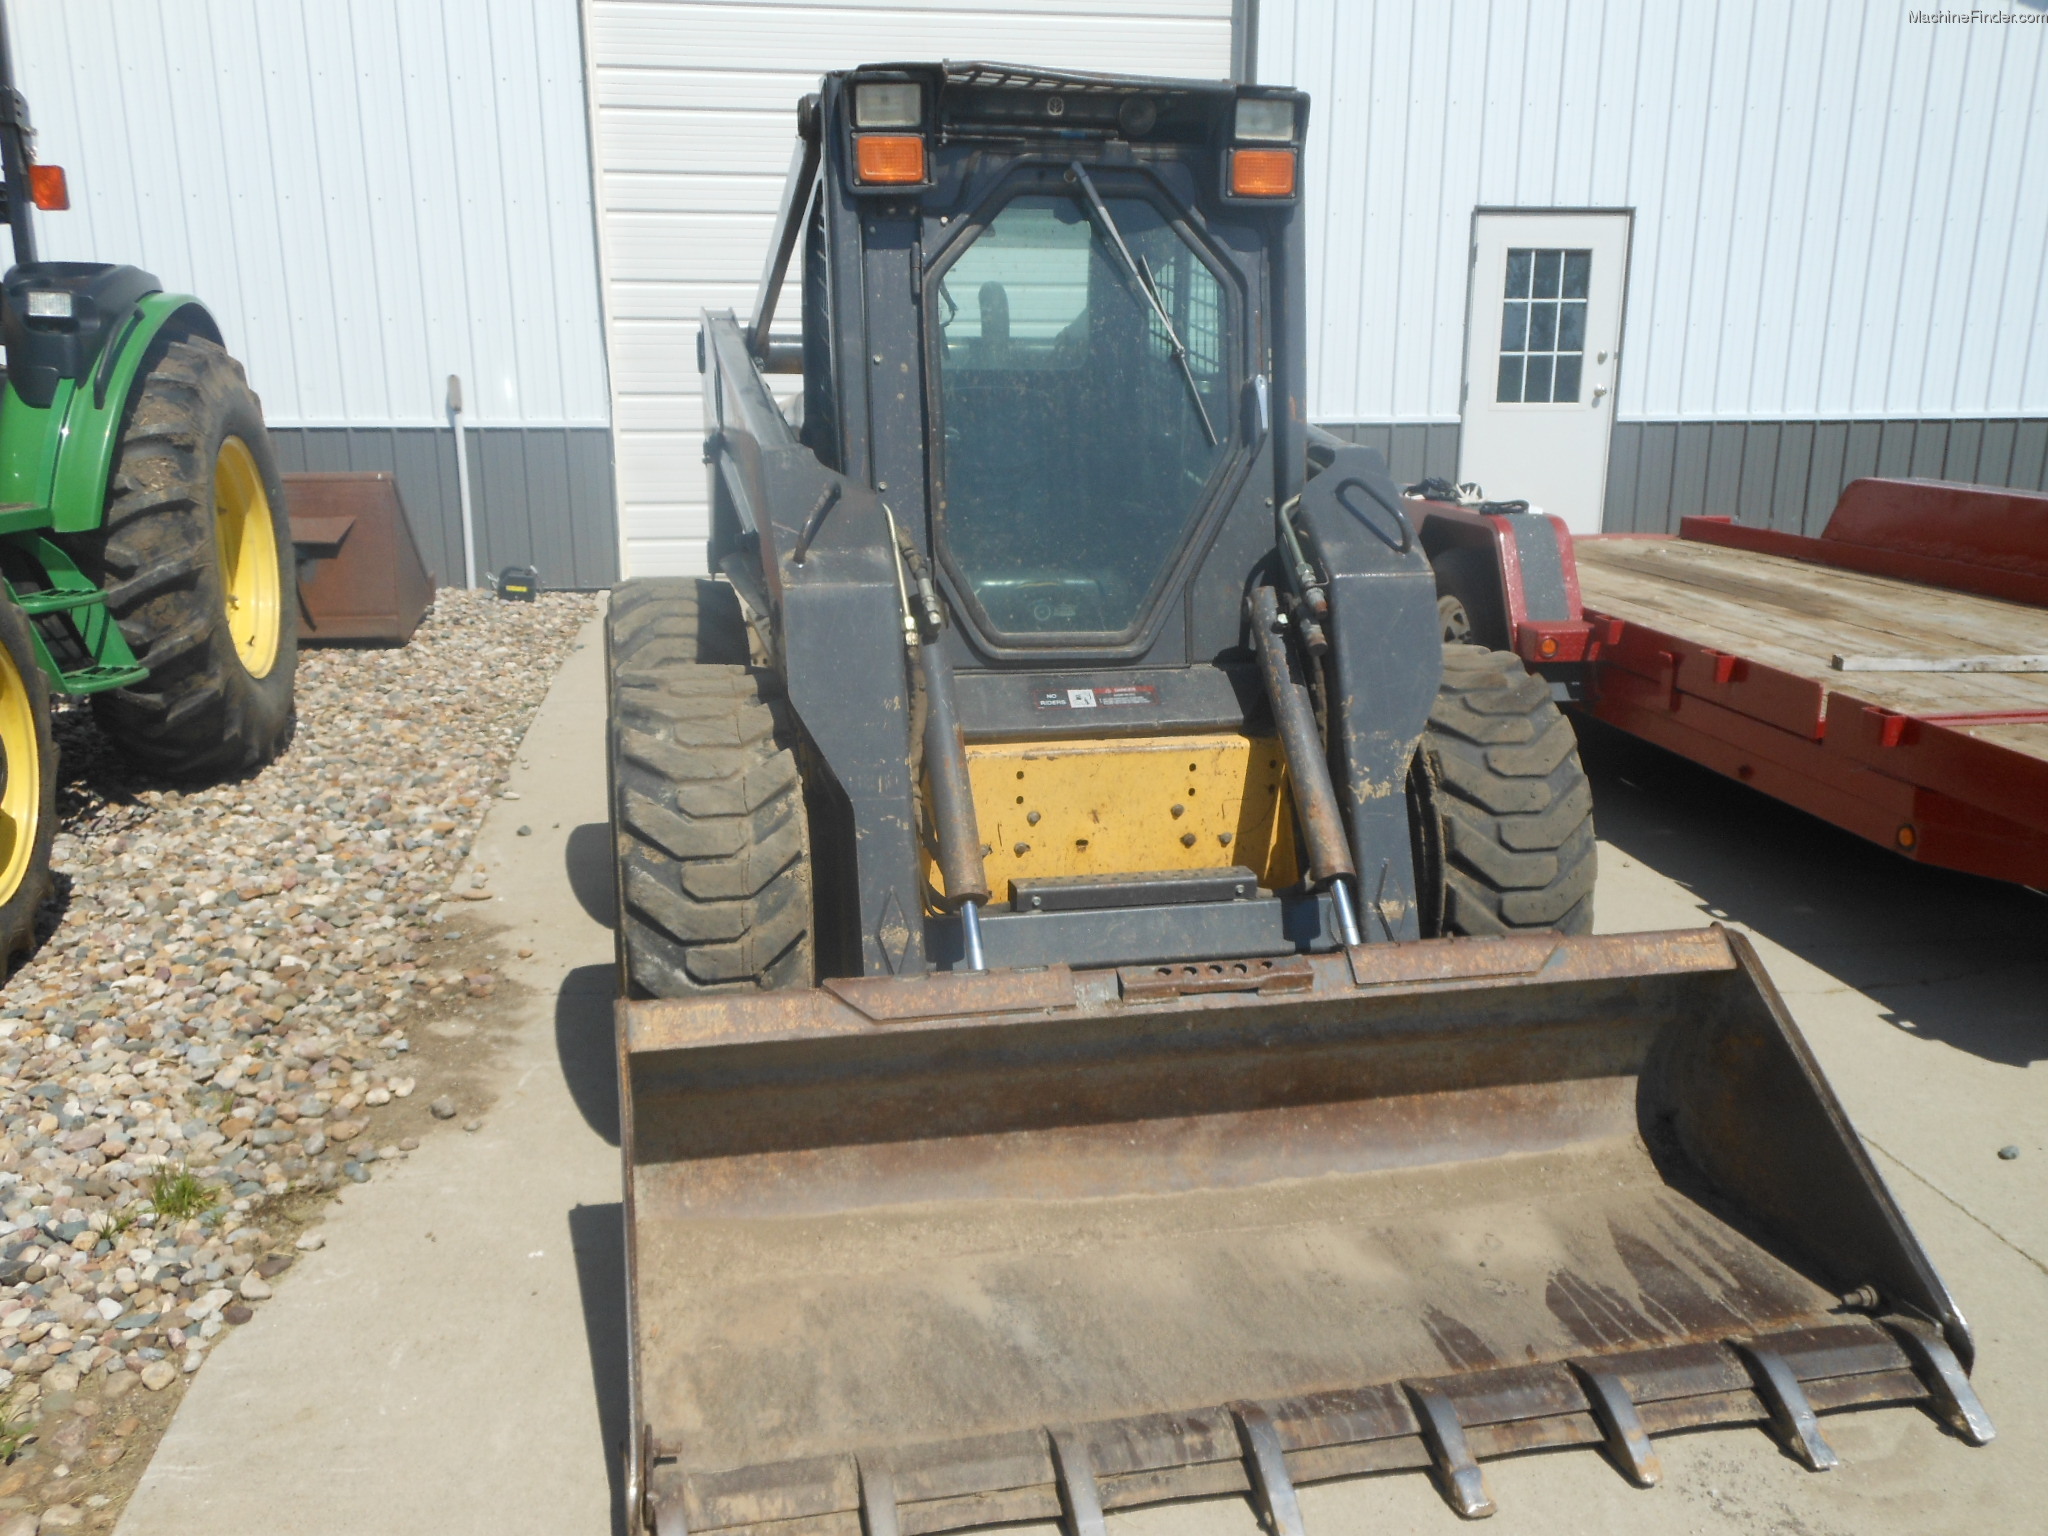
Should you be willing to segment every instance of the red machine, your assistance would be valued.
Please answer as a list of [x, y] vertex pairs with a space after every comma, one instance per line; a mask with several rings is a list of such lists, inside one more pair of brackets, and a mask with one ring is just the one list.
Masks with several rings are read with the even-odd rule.
[[1488, 643], [1508, 645], [1552, 671], [1588, 713], [1916, 860], [2001, 879], [2048, 887], [2048, 495], [1932, 482], [1861, 479], [1847, 487], [1820, 538], [1740, 526], [1726, 518], [1686, 517], [1677, 536], [1570, 537], [1555, 520], [1426, 503], [1424, 541], [1472, 543], [1474, 571], [1504, 578], [1446, 595]]

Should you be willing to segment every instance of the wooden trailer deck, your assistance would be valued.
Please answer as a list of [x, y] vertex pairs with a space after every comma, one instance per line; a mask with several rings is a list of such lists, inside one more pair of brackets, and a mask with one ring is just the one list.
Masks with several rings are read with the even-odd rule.
[[1961, 488], [1858, 482], [1822, 539], [1804, 539], [1689, 518], [1680, 537], [1607, 536], [1575, 541], [1582, 610], [1597, 628], [1591, 713], [1917, 859], [2034, 885], [2048, 885], [2048, 602], [2019, 601], [1983, 590], [2031, 596], [2048, 585], [2048, 539], [2038, 561], [2009, 536], [2032, 519], [2048, 535], [2048, 497], [1967, 489], [2006, 504], [1992, 526], [2006, 547], [1986, 549], [1922, 520], [1908, 539], [1894, 526], [1882, 541], [1855, 542], [1852, 498], [1881, 486], [1895, 501], [1957, 499]]

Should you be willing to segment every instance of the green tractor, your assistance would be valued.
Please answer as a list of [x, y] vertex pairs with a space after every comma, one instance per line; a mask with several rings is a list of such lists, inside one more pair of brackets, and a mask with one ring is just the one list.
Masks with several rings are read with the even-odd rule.
[[5, 387], [0, 399], [0, 748], [0, 973], [33, 945], [37, 911], [49, 894], [56, 763], [50, 719], [53, 696], [90, 697], [99, 730], [146, 770], [177, 781], [237, 775], [269, 761], [291, 739], [296, 655], [295, 568], [282, 488], [258, 402], [205, 306], [133, 266], [38, 260], [32, 210], [69, 207], [63, 169], [33, 162], [33, 132], [14, 79], [4, 18], [0, 18], [0, 186], [15, 262], [0, 281], [0, 338], [6, 346]]

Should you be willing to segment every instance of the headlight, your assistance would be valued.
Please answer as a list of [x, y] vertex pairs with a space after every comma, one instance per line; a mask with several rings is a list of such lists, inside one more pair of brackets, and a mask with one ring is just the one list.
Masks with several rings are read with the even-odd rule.
[[921, 122], [921, 89], [917, 83], [868, 82], [857, 84], [855, 91], [855, 124], [862, 128], [915, 127]]
[[1265, 98], [1241, 98], [1237, 104], [1235, 137], [1242, 141], [1291, 143], [1295, 136], [1295, 108], [1293, 100]]
[[27, 293], [27, 315], [31, 318], [56, 319], [71, 319], [74, 315], [74, 296], [67, 291], [32, 290]]

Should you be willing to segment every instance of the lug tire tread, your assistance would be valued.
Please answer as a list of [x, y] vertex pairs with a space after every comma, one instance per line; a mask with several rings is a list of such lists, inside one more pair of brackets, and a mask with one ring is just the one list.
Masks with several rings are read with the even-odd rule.
[[1533, 929], [1590, 933], [1596, 861], [1592, 797], [1570, 724], [1558, 709], [1544, 680], [1529, 673], [1514, 654], [1454, 643], [1446, 646], [1443, 676], [1419, 752], [1417, 814], [1433, 816], [1441, 882], [1439, 927], [1446, 933], [1478, 936]]
[[777, 678], [742, 663], [750, 648], [745, 617], [729, 587], [703, 579], [662, 578], [626, 583], [614, 592], [607, 621], [610, 698], [609, 756], [619, 904], [618, 955], [622, 986], [629, 996], [676, 997], [805, 986], [813, 981], [815, 929], [808, 827], [792, 726]]
[[[83, 564], [107, 589], [107, 608], [150, 677], [138, 685], [93, 696], [93, 711], [103, 733], [151, 771], [175, 779], [233, 778], [263, 766], [289, 745], [295, 726], [293, 686], [297, 644], [297, 582], [283, 489], [258, 403], [239, 363], [208, 338], [167, 339], [147, 369], [130, 402], [99, 531], [72, 539]], [[280, 562], [281, 631], [276, 659], [266, 677], [253, 678], [243, 666], [228, 630], [213, 522], [213, 465], [220, 440], [237, 435], [250, 450], [269, 497]]]

